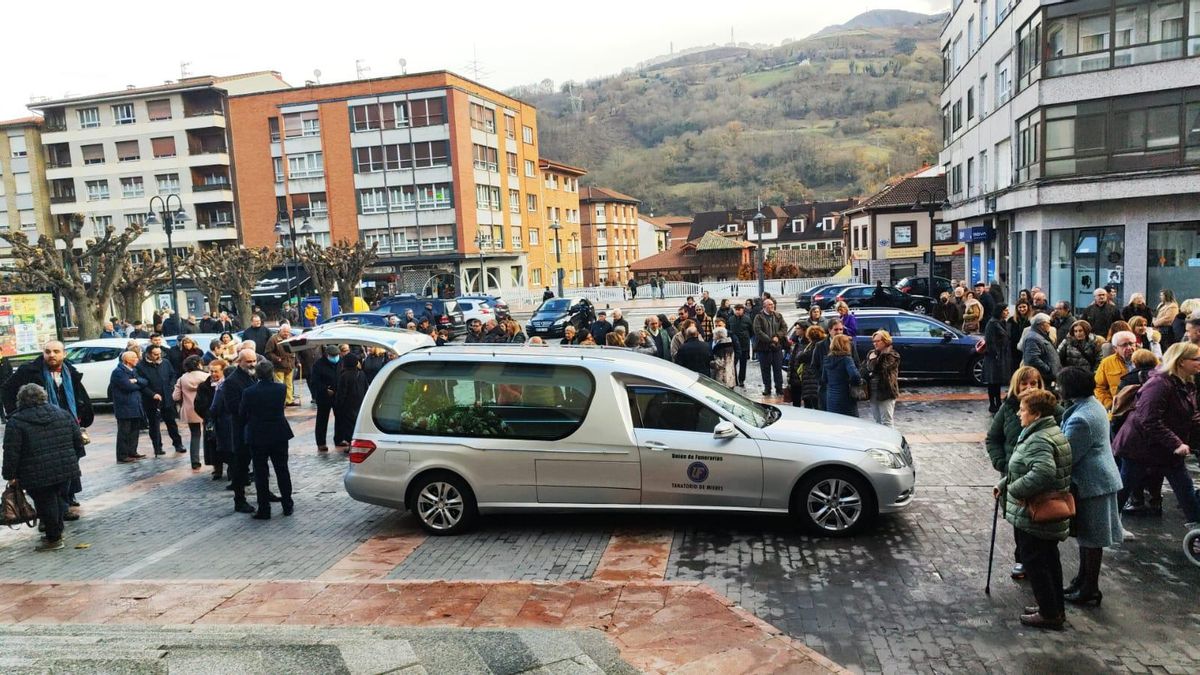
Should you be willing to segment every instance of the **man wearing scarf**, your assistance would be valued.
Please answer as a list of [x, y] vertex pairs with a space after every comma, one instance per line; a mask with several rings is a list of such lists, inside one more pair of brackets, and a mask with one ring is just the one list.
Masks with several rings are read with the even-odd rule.
[[[94, 422], [94, 416], [92, 403], [83, 384], [81, 375], [66, 358], [64, 343], [53, 339], [44, 345], [42, 355], [19, 367], [0, 389], [0, 397], [6, 416], [16, 411], [16, 394], [21, 386], [31, 383], [38, 384], [46, 390], [49, 403], [70, 412], [84, 430]], [[81, 491], [80, 478], [74, 478], [68, 491], [68, 506], [79, 506], [75, 496]], [[72, 521], [78, 518], [77, 514], [69, 513], [65, 518]]]

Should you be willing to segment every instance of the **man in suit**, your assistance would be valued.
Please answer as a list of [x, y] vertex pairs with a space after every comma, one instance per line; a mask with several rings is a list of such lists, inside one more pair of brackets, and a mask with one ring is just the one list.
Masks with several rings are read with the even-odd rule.
[[270, 519], [271, 515], [268, 469], [268, 460], [274, 470], [284, 517], [293, 513], [292, 489], [287, 461], [288, 457], [288, 442], [294, 435], [285, 416], [286, 386], [273, 379], [274, 366], [268, 364], [256, 367], [257, 382], [249, 387], [242, 393], [238, 412], [245, 425], [245, 439], [250, 447], [254, 468], [258, 508], [253, 518], [261, 520]]
[[126, 351], [121, 355], [119, 364], [111, 374], [108, 391], [117, 423], [116, 456], [118, 463], [131, 463], [146, 456], [137, 452], [141, 421], [145, 416], [141, 392], [147, 383], [137, 372], [138, 358], [136, 352]]
[[[245, 495], [251, 455], [245, 439], [245, 418], [241, 404], [245, 391], [255, 384], [254, 374], [259, 363], [255, 350], [246, 348], [239, 352], [236, 366], [226, 378], [225, 382], [221, 387], [222, 404], [230, 416], [231, 424], [230, 428], [233, 446], [232, 460], [230, 464], [230, 475], [235, 502], [235, 512], [254, 513], [255, 509], [248, 504]], [[274, 368], [268, 361], [264, 361], [264, 368]]]
[[143, 360], [137, 366], [138, 376], [147, 383], [142, 389], [143, 405], [148, 423], [148, 433], [156, 456], [164, 455], [160, 424], [165, 425], [176, 452], [181, 453], [188, 452], [183, 446], [176, 419], [177, 415], [172, 396], [177, 375], [169, 361], [164, 360], [164, 348], [153, 343], [146, 348]]

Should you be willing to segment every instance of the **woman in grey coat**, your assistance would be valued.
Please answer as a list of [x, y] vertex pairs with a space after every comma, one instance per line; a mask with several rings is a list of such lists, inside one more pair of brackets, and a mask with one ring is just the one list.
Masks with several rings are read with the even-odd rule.
[[1117, 496], [1122, 484], [1109, 442], [1109, 422], [1103, 405], [1093, 396], [1094, 380], [1092, 373], [1081, 367], [1067, 367], [1058, 374], [1058, 385], [1067, 404], [1062, 423], [1063, 431], [1071, 445], [1072, 455], [1071, 483], [1076, 502], [1076, 514], [1073, 525], [1079, 548], [1080, 567], [1078, 575], [1065, 590], [1064, 600], [1073, 604], [1082, 605], [1093, 603], [1100, 605], [1102, 598], [1098, 585], [1103, 549], [1120, 543], [1123, 538]]

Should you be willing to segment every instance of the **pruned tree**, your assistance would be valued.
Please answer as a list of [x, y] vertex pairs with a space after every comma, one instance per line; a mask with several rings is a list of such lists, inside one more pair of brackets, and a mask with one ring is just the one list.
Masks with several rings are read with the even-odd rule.
[[252, 310], [252, 291], [265, 272], [280, 262], [280, 254], [265, 247], [257, 249], [247, 248], [237, 245], [230, 246], [195, 249], [190, 257], [184, 261], [182, 267], [208, 299], [211, 307], [217, 307], [222, 294], [227, 293], [232, 297], [238, 314], [244, 323]]
[[323, 319], [330, 318], [333, 292], [336, 284], [341, 311], [352, 311], [355, 294], [367, 269], [378, 260], [377, 243], [368, 246], [361, 241], [351, 244], [343, 239], [326, 248], [311, 240], [307, 240], [300, 254], [301, 262], [312, 279], [322, 304], [321, 311]]
[[[131, 245], [143, 231], [141, 225], [129, 226], [118, 234], [113, 226], [109, 225], [97, 239], [87, 239], [78, 251], [73, 244], [77, 234], [71, 231], [60, 232], [52, 236], [42, 236], [32, 245], [25, 234], [19, 231], [0, 231], [0, 239], [4, 239], [11, 247], [14, 260], [14, 270], [28, 281], [59, 293], [75, 306], [80, 338], [86, 339], [98, 337]], [[61, 250], [56, 246], [60, 240], [64, 245]]]
[[134, 251], [123, 260], [121, 276], [115, 288], [116, 301], [123, 318], [132, 321], [142, 318], [141, 313], [143, 304], [157, 286], [169, 280], [168, 267], [165, 252], [158, 250]]
[[298, 252], [301, 263], [311, 278], [321, 304], [320, 310], [322, 320], [332, 317], [332, 299], [337, 281], [334, 263], [331, 259], [330, 249], [323, 246], [309, 238]]

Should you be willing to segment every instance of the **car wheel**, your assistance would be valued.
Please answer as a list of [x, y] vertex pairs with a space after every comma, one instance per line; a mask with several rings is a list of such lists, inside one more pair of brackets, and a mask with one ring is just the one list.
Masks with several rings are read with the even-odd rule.
[[794, 496], [793, 511], [805, 528], [820, 535], [836, 537], [853, 535], [862, 529], [875, 515], [874, 495], [867, 483], [862, 477], [848, 470], [832, 469], [819, 469], [802, 479]]
[[931, 311], [929, 307], [927, 307], [925, 303], [915, 303], [912, 308], [911, 312], [912, 310], [915, 314], [926, 315], [930, 313]]
[[477, 516], [477, 505], [473, 493], [464, 481], [455, 475], [444, 472], [424, 475], [414, 487], [411, 509], [416, 516], [421, 527], [431, 534], [440, 536], [460, 534], [470, 528]]
[[975, 356], [969, 362], [967, 370], [967, 376], [971, 383], [982, 386], [986, 384], [984, 374], [984, 369], [983, 358], [980, 356]]
[[1196, 565], [1200, 567], [1200, 529], [1193, 529], [1186, 534], [1183, 541], [1183, 546], [1186, 558]]

